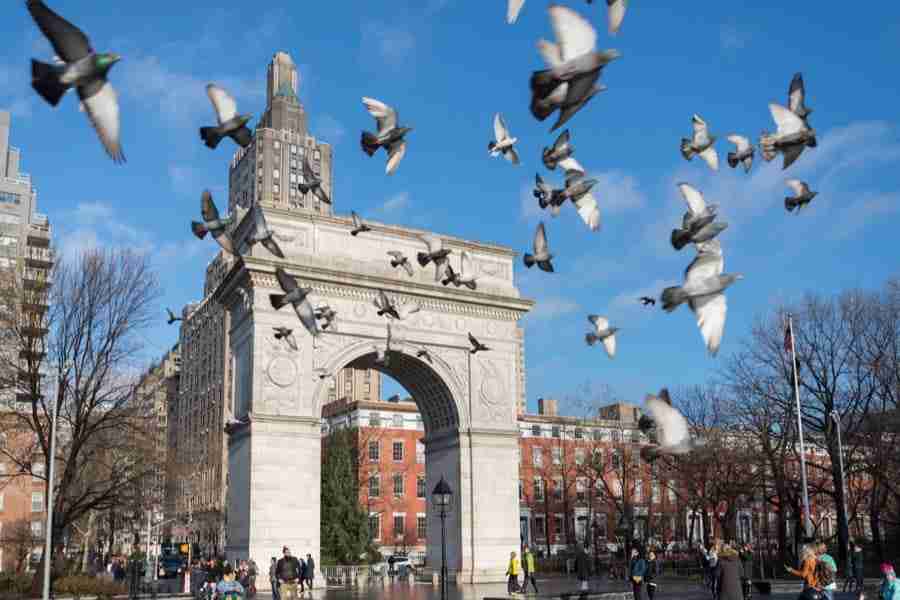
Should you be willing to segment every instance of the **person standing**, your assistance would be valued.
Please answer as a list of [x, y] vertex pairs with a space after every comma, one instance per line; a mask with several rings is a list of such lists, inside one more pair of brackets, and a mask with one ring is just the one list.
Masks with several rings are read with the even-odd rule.
[[881, 564], [882, 582], [880, 590], [879, 600], [900, 600], [900, 588], [892, 565], [888, 563]]
[[629, 576], [632, 586], [634, 600], [642, 600], [642, 595], [643, 581], [647, 571], [646, 561], [641, 557], [637, 548], [632, 548], [629, 566]]
[[864, 556], [862, 548], [858, 542], [852, 543], [852, 551], [848, 563], [848, 577], [845, 583], [844, 592], [855, 589], [860, 592], [863, 588], [864, 582]]
[[837, 588], [836, 583], [837, 566], [834, 558], [829, 555], [827, 551], [827, 546], [824, 542], [820, 542], [817, 547], [817, 562], [822, 564], [817, 575], [817, 579], [827, 600], [834, 600], [834, 594]]
[[584, 548], [581, 544], [577, 544], [576, 555], [576, 571], [577, 577], [580, 583], [580, 590], [585, 593], [589, 588], [589, 581], [590, 573], [588, 556]]
[[306, 571], [306, 566], [305, 562], [302, 558], [296, 557], [299, 564], [299, 578], [298, 582], [300, 594], [304, 593], [305, 589]]
[[741, 563], [743, 576], [742, 580], [744, 600], [750, 600], [752, 593], [753, 561], [754, 558], [752, 546], [749, 544], [745, 544], [739, 554], [739, 558]]
[[313, 589], [313, 583], [315, 575], [315, 562], [312, 556], [308, 553], [305, 565], [306, 583], [308, 591]]
[[278, 578], [277, 575], [277, 559], [273, 556], [271, 559], [269, 570], [269, 576], [270, 584], [272, 592], [272, 600], [279, 600]]
[[656, 592], [657, 586], [655, 582], [658, 566], [656, 555], [653, 551], [649, 551], [647, 558], [647, 566], [644, 581], [646, 583], [648, 600], [653, 600]]
[[508, 594], [512, 594], [519, 591], [518, 579], [518, 575], [520, 567], [519, 559], [517, 557], [516, 552], [510, 552], [510, 557], [506, 574], [508, 577]]
[[276, 574], [279, 585], [279, 596], [281, 600], [297, 600], [297, 583], [301, 576], [301, 567], [297, 558], [291, 555], [288, 546], [283, 546], [283, 556], [276, 564]]
[[535, 576], [535, 567], [534, 556], [529, 547], [526, 546], [524, 551], [522, 564], [524, 573], [524, 578], [522, 588], [522, 592], [527, 592], [529, 580], [534, 588], [535, 593], [539, 593], [536, 583]]
[[743, 568], [737, 551], [727, 544], [722, 547], [721, 552], [718, 556], [718, 579], [716, 588], [719, 600], [743, 600]]
[[719, 591], [718, 587], [720, 578], [719, 552], [721, 548], [721, 542], [717, 539], [709, 547], [707, 554], [709, 564], [710, 574], [711, 592], [713, 600], [718, 600], [719, 596]]
[[221, 581], [216, 585], [215, 589], [216, 597], [222, 600], [240, 600], [245, 597], [245, 589], [235, 578], [235, 573], [233, 567], [229, 564], [223, 568], [223, 576]]

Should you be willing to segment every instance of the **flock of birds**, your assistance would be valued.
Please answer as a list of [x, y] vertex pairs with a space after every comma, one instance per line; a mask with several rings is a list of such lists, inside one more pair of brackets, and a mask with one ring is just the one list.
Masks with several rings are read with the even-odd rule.
[[[67, 91], [74, 88], [85, 112], [109, 156], [117, 163], [126, 162], [120, 140], [120, 118], [117, 94], [107, 78], [110, 68], [122, 58], [115, 53], [97, 53], [83, 31], [50, 9], [42, 0], [26, 0], [26, 7], [56, 53], [53, 64], [32, 60], [32, 87], [51, 106], [57, 106]], [[540, 39], [536, 46], [547, 68], [531, 73], [531, 113], [541, 123], [556, 111], [558, 118], [550, 131], [556, 131], [607, 86], [597, 83], [605, 66], [622, 56], [616, 49], [597, 50], [597, 32], [589, 21], [570, 8], [555, 3], [547, 9], [557, 43]], [[743, 275], [723, 273], [725, 260], [717, 237], [729, 224], [717, 221], [718, 205], [706, 203], [701, 192], [685, 182], [677, 185], [688, 207], [679, 226], [672, 230], [671, 243], [676, 252], [693, 243], [697, 252], [684, 274], [684, 284], [663, 289], [659, 300], [667, 313], [686, 303], [693, 312], [708, 352], [716, 356], [724, 331], [727, 306], [724, 291]], [[576, 159], [568, 128], [542, 154], [542, 162], [549, 171], [562, 170], [565, 176], [563, 187], [555, 188], [536, 173], [534, 195], [541, 209], [556, 217], [569, 199], [579, 215], [591, 232], [600, 230], [600, 209], [592, 191], [598, 181], [589, 177]], [[808, 148], [816, 148], [816, 134], [809, 124], [802, 75], [797, 73], [789, 85], [787, 106], [768, 104], [777, 130], [761, 134], [758, 145], [763, 159], [770, 162], [781, 153], [785, 170]], [[397, 110], [377, 99], [365, 97], [361, 100], [376, 124], [376, 132], [362, 131], [361, 148], [370, 157], [383, 148], [387, 154], [386, 175], [395, 173], [407, 150], [406, 137], [413, 129], [400, 124]], [[200, 137], [207, 147], [215, 149], [226, 136], [244, 148], [252, 143], [253, 135], [247, 124], [253, 116], [238, 113], [235, 99], [221, 87], [211, 83], [206, 88], [218, 124], [200, 128]], [[335, 324], [336, 311], [325, 304], [314, 308], [308, 299], [312, 289], [302, 287], [279, 266], [275, 272], [283, 294], [271, 294], [271, 305], [277, 310], [290, 304], [305, 329], [314, 337]], [[477, 280], [470, 255], [461, 251], [459, 272], [450, 265], [450, 251], [438, 236], [426, 235], [421, 238], [428, 250], [418, 253], [415, 260], [422, 269], [433, 263], [435, 282], [477, 290]], [[665, 391], [646, 400], [659, 437], [658, 451], [673, 453], [689, 451], [685, 418], [674, 410]], [[201, 195], [201, 222], [191, 222], [192, 233], [202, 240], [209, 233], [224, 251], [237, 257], [239, 253], [229, 231], [235, 216], [221, 216], [208, 189]], [[698, 156], [715, 172], [719, 167], [716, 139], [703, 119], [695, 113], [691, 138], [682, 138], [679, 151], [687, 162]], [[375, 345], [377, 364], [388, 365], [391, 351], [398, 343], [391, 331], [391, 320], [402, 321], [420, 309], [416, 303], [399, 304], [382, 290], [374, 301], [379, 315], [388, 317], [384, 344]], [[494, 139], [488, 145], [489, 155], [520, 165], [516, 142], [500, 113], [494, 115]], [[260, 242], [274, 256], [285, 258], [258, 203], [252, 204], [252, 228], [246, 239], [249, 248]], [[533, 252], [523, 254], [524, 265], [548, 272], [554, 271], [545, 225], [540, 221], [533, 237]], [[593, 330], [585, 335], [587, 345], [602, 344], [611, 359], [616, 354], [616, 329], [604, 316], [588, 315]], [[750, 172], [756, 149], [745, 136], [733, 134], [726, 138], [736, 146], [727, 156], [728, 166]], [[320, 176], [305, 156], [298, 191], [313, 194], [322, 202], [331, 203]], [[785, 197], [785, 209], [790, 212], [808, 204], [816, 195], [803, 180], [787, 179], [794, 196]], [[610, 34], [616, 35], [625, 17], [628, 0], [606, 0]], [[411, 278], [416, 274], [413, 262], [402, 251], [387, 252], [392, 268], [403, 268]], [[351, 213], [353, 238], [372, 229], [355, 212]], [[525, 0], [508, 0], [507, 23], [515, 23]], [[274, 337], [297, 349], [292, 329], [275, 328]], [[470, 353], [491, 350], [469, 333]], [[644, 296], [639, 299], [644, 306], [656, 305], [656, 299]], [[417, 348], [417, 357], [432, 361], [425, 348]], [[169, 324], [181, 319], [167, 308]], [[321, 379], [329, 375], [319, 370], [315, 375]]]

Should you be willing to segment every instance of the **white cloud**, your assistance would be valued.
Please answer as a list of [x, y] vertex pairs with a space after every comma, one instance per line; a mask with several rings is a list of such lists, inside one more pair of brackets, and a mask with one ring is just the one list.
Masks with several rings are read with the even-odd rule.
[[379, 217], [385, 217], [399, 212], [409, 208], [410, 204], [409, 192], [401, 192], [389, 198], [372, 212]]
[[414, 50], [416, 43], [415, 36], [408, 29], [379, 22], [372, 21], [363, 24], [361, 46], [364, 56], [369, 56], [374, 49], [382, 61], [392, 66], [399, 66]]
[[580, 307], [577, 302], [561, 297], [548, 297], [536, 301], [534, 308], [529, 312], [527, 316], [530, 321], [552, 319], [578, 311]]
[[900, 193], [889, 193], [866, 197], [841, 210], [836, 218], [834, 227], [830, 234], [833, 239], [848, 239], [875, 219], [882, 219], [887, 216], [900, 212]]
[[638, 182], [634, 177], [618, 170], [613, 170], [589, 175], [599, 181], [591, 191], [597, 200], [600, 207], [601, 214], [622, 212], [631, 209], [640, 208], [646, 205], [646, 197], [638, 188]]

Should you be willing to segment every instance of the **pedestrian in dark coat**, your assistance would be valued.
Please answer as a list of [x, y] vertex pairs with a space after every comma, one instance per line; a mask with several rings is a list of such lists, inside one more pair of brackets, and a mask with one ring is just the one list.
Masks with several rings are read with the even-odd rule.
[[848, 577], [845, 583], [844, 591], [853, 590], [862, 591], [864, 582], [864, 554], [862, 548], [857, 541], [852, 544], [852, 550], [849, 561]]
[[307, 558], [305, 563], [306, 569], [305, 568], [307, 589], [312, 591], [313, 587], [313, 582], [315, 575], [315, 562], [311, 554], [307, 554]]
[[576, 571], [577, 577], [580, 583], [580, 589], [587, 592], [590, 573], [588, 556], [581, 544], [577, 545], [576, 558]]
[[656, 592], [657, 586], [655, 582], [658, 566], [656, 556], [654, 552], [650, 551], [647, 557], [644, 581], [646, 585], [648, 600], [653, 600]]
[[633, 596], [634, 600], [642, 600], [642, 591], [647, 569], [647, 562], [641, 557], [639, 552], [636, 548], [632, 548], [629, 566], [629, 578], [631, 582], [633, 590]]
[[742, 566], [743, 576], [742, 582], [744, 594], [744, 600], [750, 600], [752, 593], [753, 563], [753, 550], [750, 544], [745, 544], [739, 554], [739, 558]]
[[742, 583], [743, 571], [740, 559], [738, 554], [730, 545], [725, 544], [719, 554], [718, 583], [717, 587], [719, 594], [718, 596], [719, 600], [743, 600], [743, 588]]

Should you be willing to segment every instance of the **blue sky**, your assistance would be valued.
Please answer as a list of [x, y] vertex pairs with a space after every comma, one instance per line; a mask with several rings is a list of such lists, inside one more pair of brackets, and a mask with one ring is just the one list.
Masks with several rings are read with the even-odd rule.
[[[647, 391], [705, 381], [746, 335], [754, 318], [810, 289], [828, 294], [853, 286], [877, 287], [898, 270], [897, 230], [900, 223], [900, 85], [900, 5], [885, 2], [858, 16], [840, 2], [641, 2], [632, 3], [618, 37], [606, 34], [604, 3], [565, 2], [597, 24], [601, 48], [618, 48], [624, 56], [604, 70], [608, 88], [569, 122], [578, 159], [600, 182], [595, 189], [604, 219], [600, 233], [590, 233], [569, 206], [557, 220], [540, 216], [530, 192], [535, 172], [558, 184], [562, 175], [544, 170], [539, 151], [556, 137], [529, 114], [528, 75], [542, 66], [534, 42], [553, 38], [544, 0], [528, 0], [515, 26], [505, 24], [506, 1], [410, 0], [393, 2], [263, 3], [195, 0], [186, 18], [183, 2], [119, 3], [55, 0], [49, 5], [87, 31], [95, 47], [124, 55], [109, 76], [120, 95], [126, 166], [117, 167], [107, 158], [71, 96], [54, 111], [29, 88], [29, 59], [53, 57], [21, 2], [6, 2], [0, 12], [0, 107], [13, 111], [12, 144], [23, 150], [23, 169], [36, 179], [40, 211], [50, 216], [64, 254], [92, 245], [130, 245], [153, 253], [164, 289], [158, 328], [148, 333], [148, 362], [176, 341], [178, 329], [164, 325], [164, 306], [178, 307], [201, 296], [203, 272], [216, 247], [191, 236], [188, 222], [197, 215], [199, 192], [207, 186], [224, 199], [231, 143], [211, 152], [198, 140], [197, 127], [213, 121], [204, 86], [212, 80], [232, 90], [242, 111], [260, 115], [264, 106], [266, 65], [276, 50], [288, 51], [301, 68], [301, 95], [313, 134], [334, 144], [336, 211], [374, 218], [528, 250], [536, 223], [544, 217], [558, 272], [552, 275], [516, 266], [519, 289], [538, 304], [525, 320], [529, 406], [540, 396], [564, 396], [586, 381], [610, 385], [621, 398], [638, 402]], [[679, 280], [694, 251], [674, 252], [667, 236], [685, 208], [674, 184], [688, 181], [717, 203], [730, 228], [721, 235], [727, 271], [746, 274], [729, 292], [728, 322], [719, 358], [708, 357], [692, 315], [684, 307], [671, 314], [639, 307], [636, 299]], [[806, 180], [819, 195], [803, 215], [788, 215], [783, 208], [785, 175], [778, 164], [757, 162], [749, 175], [729, 169], [724, 160], [730, 132], [755, 138], [772, 124], [766, 103], [785, 103], [787, 85], [795, 71], [803, 71], [820, 147], [806, 152], [786, 174]], [[394, 177], [384, 176], [384, 157], [367, 158], [358, 147], [359, 130], [373, 126], [359, 99], [370, 95], [397, 107], [404, 122], [412, 127], [407, 155]], [[696, 111], [719, 137], [720, 172], [682, 159], [677, 149]], [[487, 156], [493, 114], [500, 110], [518, 141], [520, 168]], [[588, 313], [607, 315], [620, 330], [616, 359], [584, 344]]]

